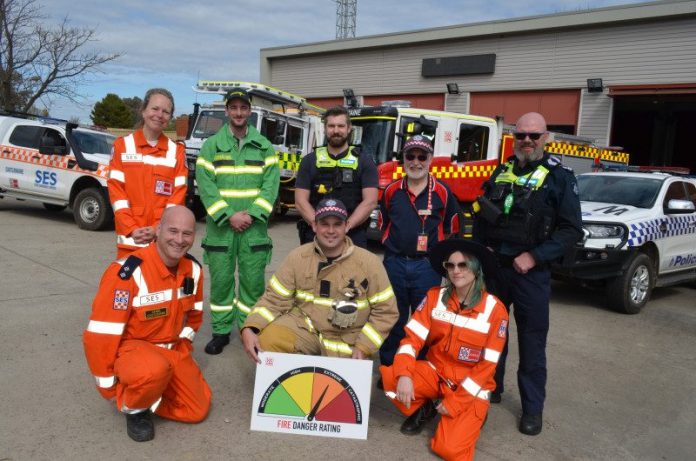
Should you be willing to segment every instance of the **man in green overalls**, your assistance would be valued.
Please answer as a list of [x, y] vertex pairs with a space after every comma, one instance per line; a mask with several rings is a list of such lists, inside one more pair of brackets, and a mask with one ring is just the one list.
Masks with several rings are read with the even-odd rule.
[[[251, 113], [251, 97], [244, 88], [233, 88], [225, 96], [225, 111], [230, 121], [204, 143], [196, 163], [196, 177], [199, 194], [207, 212], [206, 236], [203, 241], [204, 262], [209, 265], [211, 283], [210, 296], [213, 336], [205, 348], [207, 354], [219, 354], [229, 342], [229, 336], [233, 326], [241, 328], [250, 309], [264, 292], [264, 270], [271, 258], [272, 242], [267, 232], [267, 223], [278, 193], [279, 183], [278, 159], [270, 142], [246, 121]], [[239, 293], [235, 289], [235, 272], [238, 267]]]

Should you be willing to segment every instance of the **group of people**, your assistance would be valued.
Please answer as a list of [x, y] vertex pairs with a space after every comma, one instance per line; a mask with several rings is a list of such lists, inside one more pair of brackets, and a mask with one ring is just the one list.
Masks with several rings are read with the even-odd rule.
[[[416, 435], [433, 416], [442, 415], [430, 447], [444, 459], [470, 459], [490, 405], [502, 401], [509, 309], [514, 308], [520, 354], [518, 381], [522, 403], [519, 431], [532, 436], [541, 432], [546, 379], [545, 345], [549, 324], [549, 265], [581, 236], [579, 204], [574, 176], [545, 153], [546, 123], [539, 113], [524, 114], [515, 126], [515, 157], [496, 168], [475, 205], [474, 240], [460, 239], [460, 206], [448, 187], [428, 172], [435, 152], [429, 138], [418, 134], [407, 139], [401, 151], [405, 176], [384, 188], [378, 202], [378, 171], [371, 154], [349, 144], [352, 126], [344, 107], [333, 107], [324, 114], [326, 144], [302, 158], [296, 181], [295, 204], [301, 216], [298, 229], [301, 245], [290, 252], [266, 284], [264, 273], [273, 246], [266, 227], [277, 196], [279, 180], [278, 160], [271, 143], [246, 121], [251, 113], [251, 97], [242, 87], [229, 91], [224, 99], [229, 122], [204, 143], [196, 163], [197, 188], [207, 213], [203, 262], [209, 266], [212, 336], [204, 352], [218, 355], [230, 341], [231, 331], [239, 331], [244, 352], [257, 363], [259, 350], [361, 359], [380, 357], [380, 376], [377, 385], [406, 417], [400, 431]], [[184, 204], [187, 174], [183, 148], [162, 134], [174, 111], [173, 97], [164, 89], [152, 89], [144, 96], [141, 128], [114, 143], [108, 187], [116, 219], [117, 260], [104, 272], [84, 337], [85, 352], [100, 393], [126, 415], [128, 436], [139, 442], [155, 437], [151, 413], [176, 421], [197, 422], [205, 419], [211, 404], [211, 391], [191, 355], [192, 343], [203, 317], [203, 269], [189, 253], [195, 234], [195, 218]], [[385, 253], [383, 262], [367, 249], [366, 221], [378, 205]]]

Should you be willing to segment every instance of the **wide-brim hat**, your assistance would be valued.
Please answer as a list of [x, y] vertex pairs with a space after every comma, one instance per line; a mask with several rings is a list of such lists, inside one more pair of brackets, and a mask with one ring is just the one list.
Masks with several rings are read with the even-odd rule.
[[492, 278], [496, 271], [497, 263], [493, 253], [486, 247], [474, 241], [460, 238], [453, 238], [444, 240], [439, 242], [430, 250], [429, 257], [430, 263], [434, 270], [444, 277], [447, 277], [447, 272], [442, 263], [454, 252], [459, 251], [466, 255], [474, 256], [481, 264], [483, 272], [485, 278]]

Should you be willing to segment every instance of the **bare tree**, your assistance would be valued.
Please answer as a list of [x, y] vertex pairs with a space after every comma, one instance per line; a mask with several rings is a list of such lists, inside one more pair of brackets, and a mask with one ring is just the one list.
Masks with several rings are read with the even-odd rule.
[[96, 41], [94, 29], [70, 27], [66, 16], [55, 28], [49, 29], [44, 26], [46, 17], [41, 11], [41, 5], [34, 0], [0, 0], [0, 106], [8, 110], [29, 111], [40, 97], [60, 96], [75, 101], [80, 97], [77, 88], [87, 75], [98, 71], [101, 65], [121, 57], [121, 53], [104, 54], [94, 51], [82, 51], [83, 47], [90, 42]]

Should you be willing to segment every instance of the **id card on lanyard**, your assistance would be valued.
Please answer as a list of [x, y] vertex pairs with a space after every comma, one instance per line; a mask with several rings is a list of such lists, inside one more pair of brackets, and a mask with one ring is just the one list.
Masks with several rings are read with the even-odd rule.
[[428, 193], [427, 208], [419, 210], [415, 205], [415, 200], [411, 203], [418, 216], [421, 221], [421, 231], [417, 237], [416, 251], [420, 253], [428, 252], [428, 236], [425, 229], [425, 224], [428, 217], [432, 212], [432, 196], [431, 179], [429, 176], [427, 186]]

